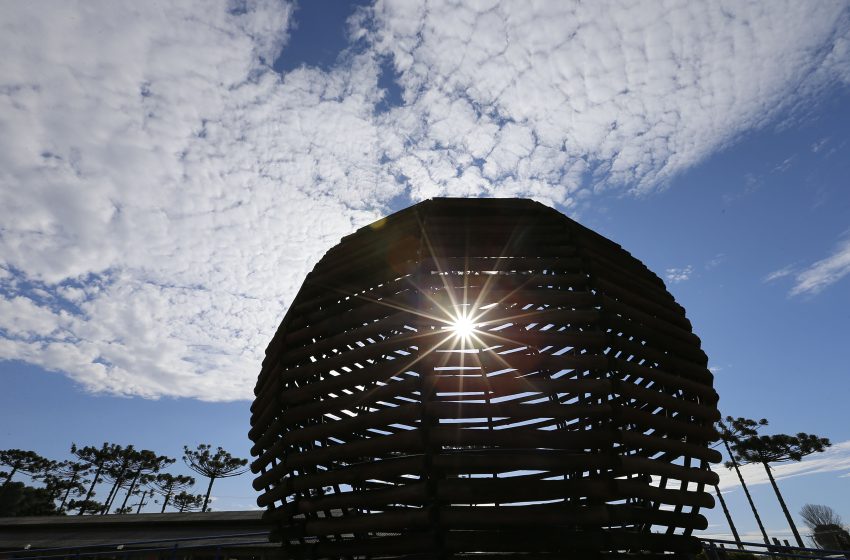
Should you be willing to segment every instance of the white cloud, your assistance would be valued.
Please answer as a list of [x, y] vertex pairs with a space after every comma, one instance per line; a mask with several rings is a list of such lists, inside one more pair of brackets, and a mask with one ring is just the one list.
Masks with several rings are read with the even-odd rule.
[[711, 270], [718, 267], [720, 265], [726, 260], [726, 255], [723, 253], [718, 253], [704, 265], [706, 270]]
[[833, 253], [828, 257], [816, 262], [796, 275], [795, 284], [789, 293], [793, 296], [807, 294], [816, 294], [831, 285], [837, 282], [850, 273], [850, 239], [846, 239], [839, 243]]
[[790, 265], [771, 272], [764, 277], [763, 280], [764, 283], [768, 283], [793, 274], [795, 270], [793, 266]]
[[829, 141], [830, 139], [829, 137], [825, 137], [813, 143], [810, 148], [813, 153], [816, 153], [822, 150]]
[[774, 167], [773, 172], [776, 173], [783, 173], [792, 167], [793, 163], [796, 158], [796, 155], [793, 155], [783, 160], [779, 165]]
[[52, 9], [20, 3], [0, 33], [7, 55], [0, 62], [0, 179], [4, 229], [0, 244], [3, 268], [0, 358], [23, 360], [65, 372], [91, 390], [148, 396], [170, 395], [218, 399], [248, 398], [263, 350], [310, 265], [343, 235], [380, 215], [382, 199], [393, 196], [392, 180], [379, 165], [379, 133], [371, 118], [378, 97], [376, 64], [365, 56], [332, 73], [303, 68], [280, 78], [259, 61], [273, 60], [286, 35], [290, 8], [277, 2], [249, 4], [246, 11], [228, 11], [226, 3], [187, 5], [168, 10], [146, 3], [131, 6], [106, 1], [102, 5], [61, 3]]
[[[850, 441], [843, 441], [835, 444], [822, 453], [815, 454], [805, 458], [800, 462], [781, 463], [772, 465], [772, 471], [774, 478], [778, 481], [783, 479], [820, 473], [842, 472], [850, 470]], [[767, 474], [762, 464], [751, 464], [740, 467], [747, 486], [752, 486], [769, 483]], [[721, 465], [716, 465], [713, 470], [720, 476], [719, 486], [721, 490], [740, 487], [740, 483], [734, 470], [727, 469]]]
[[[396, 0], [380, 0], [364, 19], [358, 32], [372, 39], [380, 52], [393, 57], [407, 104], [389, 116], [423, 150], [414, 159], [393, 157], [395, 168], [411, 179], [414, 191], [453, 193], [465, 168], [481, 166], [485, 192], [511, 191], [515, 184], [539, 184], [543, 196], [569, 205], [580, 188], [600, 189], [624, 186], [638, 192], [649, 192], [746, 131], [762, 125], [799, 99], [790, 92], [813, 91], [846, 75], [846, 67], [835, 62], [850, 57], [844, 48], [846, 4], [835, 2], [808, 4], [690, 2], [622, 3], [431, 2], [425, 5]], [[423, 161], [459, 170], [448, 176], [429, 176], [418, 169]], [[485, 129], [492, 144], [477, 141]], [[473, 156], [471, 146], [481, 146]]]
[[[649, 192], [750, 129], [771, 121], [781, 107], [806, 100], [836, 79], [847, 79], [846, 8], [842, 3], [782, 4], [657, 3], [642, 6], [503, 3], [420, 4], [387, 2], [362, 10], [351, 31], [361, 41], [328, 71], [304, 66], [281, 77], [268, 67], [286, 43], [293, 10], [288, 4], [271, 0], [229, 4], [224, 1], [171, 4], [100, 2], [15, 3], [5, 7], [0, 27], [0, 218], [0, 359], [19, 359], [66, 373], [91, 390], [148, 396], [173, 395], [217, 400], [248, 398], [264, 348], [310, 266], [344, 234], [387, 212], [391, 201], [441, 195], [528, 196], [570, 208], [604, 188]], [[380, 70], [385, 57], [392, 57], [406, 103], [381, 114]]]
[[682, 268], [667, 268], [665, 271], [665, 277], [669, 283], [678, 283], [689, 280], [694, 270], [692, 265], [688, 265]]

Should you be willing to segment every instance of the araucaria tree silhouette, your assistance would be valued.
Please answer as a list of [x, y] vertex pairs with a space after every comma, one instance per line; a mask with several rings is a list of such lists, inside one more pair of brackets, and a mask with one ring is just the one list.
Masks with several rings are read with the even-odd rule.
[[151, 485], [157, 493], [163, 497], [163, 503], [161, 513], [164, 513], [171, 497], [179, 491], [183, 491], [189, 488], [195, 484], [195, 480], [192, 476], [178, 475], [172, 475], [168, 473], [160, 473], [151, 481]]
[[[56, 484], [61, 494], [61, 501], [59, 507], [59, 511], [64, 511], [67, 502], [72, 493], [80, 496], [85, 490], [84, 484], [88, 482], [85, 477], [89, 471], [90, 465], [81, 462], [69, 461], [62, 461], [54, 466], [51, 472], [57, 479], [61, 481]], [[47, 483], [46, 477], [44, 482]]]
[[[730, 446], [743, 439], [756, 436], [758, 429], [768, 424], [767, 419], [754, 420], [742, 417], [734, 418], [728, 415], [725, 420], [721, 420], [716, 423], [717, 430], [730, 459], [725, 465], [728, 468], [734, 468], [763, 537], [765, 544], [771, 545], [770, 541], [751, 495], [740, 470], [738, 462]], [[719, 494], [719, 488], [715, 490]]]
[[127, 507], [127, 502], [130, 496], [134, 493], [136, 486], [140, 481], [144, 484], [148, 483], [151, 479], [153, 475], [157, 473], [167, 466], [175, 462], [175, 459], [164, 456], [157, 456], [153, 451], [147, 450], [141, 450], [137, 455], [133, 463], [130, 468], [130, 472], [132, 479], [126, 495], [122, 504], [121, 508]]
[[734, 539], [738, 548], [742, 550], [744, 549], [740, 536], [734, 523], [722, 493], [720, 490], [718, 485], [714, 485], [714, 489], [728, 523], [733, 534]]
[[173, 505], [181, 514], [182, 512], [195, 511], [201, 508], [201, 505], [206, 503], [203, 496], [188, 493], [184, 491], [182, 491], [173, 497]]
[[772, 474], [770, 463], [794, 461], [800, 461], [803, 457], [822, 451], [831, 444], [828, 438], [822, 438], [812, 434], [799, 433], [795, 436], [782, 434], [763, 436], [753, 436], [736, 441], [732, 445], [734, 459], [742, 463], [761, 463], [764, 467], [799, 547], [805, 547]]
[[69, 495], [73, 492], [78, 495], [82, 494], [85, 490], [80, 473], [85, 471], [88, 466], [71, 461], [52, 461], [49, 469], [32, 477], [35, 480], [41, 480], [44, 485], [44, 489], [49, 495], [51, 502], [55, 502], [55, 500], [62, 500], [57, 509], [58, 512], [64, 512], [64, 507]]
[[75, 506], [80, 508], [78, 515], [82, 515], [87, 512], [94, 512], [93, 506], [90, 500], [94, 493], [94, 489], [109, 461], [114, 460], [119, 454], [122, 449], [121, 446], [104, 442], [101, 448], [90, 446], [79, 448], [73, 443], [71, 447], [71, 452], [94, 470], [94, 476], [85, 498], [81, 501], [75, 502]]
[[109, 511], [117, 495], [120, 488], [125, 485], [130, 467], [137, 458], [138, 454], [133, 445], [129, 445], [125, 447], [116, 444], [114, 454], [108, 459], [104, 467], [104, 478], [112, 481], [112, 485], [100, 512], [103, 516]]
[[216, 479], [237, 476], [246, 471], [247, 459], [236, 458], [219, 446], [216, 452], [212, 453], [210, 444], [200, 444], [196, 450], [192, 450], [185, 446], [183, 460], [190, 468], [199, 474], [210, 479], [203, 505], [202, 512], [206, 512], [213, 483]]
[[53, 466], [53, 462], [44, 458], [32, 451], [16, 449], [0, 450], [0, 465], [11, 468], [2, 486], [7, 486], [11, 481], [13, 476], [18, 472], [33, 476], [45, 473]]

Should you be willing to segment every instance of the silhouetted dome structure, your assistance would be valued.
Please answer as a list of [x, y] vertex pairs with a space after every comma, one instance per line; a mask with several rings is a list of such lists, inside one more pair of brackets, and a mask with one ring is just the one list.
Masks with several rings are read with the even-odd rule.
[[707, 360], [685, 314], [658, 277], [618, 245], [544, 205], [527, 200], [485, 199], [433, 199], [399, 212], [354, 233], [329, 250], [306, 279], [267, 350], [252, 409], [253, 466], [260, 504], [278, 527], [275, 533], [291, 558], [452, 558], [505, 559], [657, 557], [699, 550], [691, 531], [707, 527], [699, 508], [714, 506], [704, 487], [718, 482], [708, 465], [721, 457], [707, 445], [716, 438], [712, 425], [719, 416]]

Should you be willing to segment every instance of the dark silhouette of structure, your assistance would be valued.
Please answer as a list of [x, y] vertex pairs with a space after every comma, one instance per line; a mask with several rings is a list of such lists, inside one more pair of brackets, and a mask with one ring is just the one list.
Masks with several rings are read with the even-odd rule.
[[289, 558], [526, 558], [555, 558], [684, 557], [700, 548], [691, 531], [707, 527], [699, 509], [715, 503], [704, 487], [718, 482], [708, 465], [721, 457], [707, 445], [717, 437], [712, 425], [719, 417], [707, 359], [683, 312], [658, 277], [621, 247], [546, 206], [528, 200], [434, 199], [415, 205], [349, 235], [325, 255], [308, 276], [268, 348], [252, 406], [253, 470], [261, 504]]

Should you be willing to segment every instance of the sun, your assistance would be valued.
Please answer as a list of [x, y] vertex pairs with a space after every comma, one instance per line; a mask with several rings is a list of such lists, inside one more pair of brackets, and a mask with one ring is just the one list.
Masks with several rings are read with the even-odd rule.
[[449, 326], [449, 330], [458, 338], [465, 339], [469, 338], [475, 331], [476, 326], [472, 318], [467, 315], [459, 315], [453, 319]]

